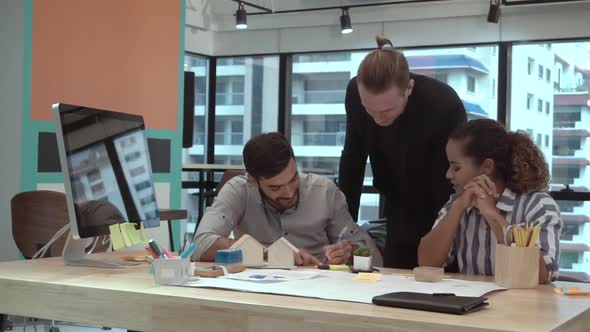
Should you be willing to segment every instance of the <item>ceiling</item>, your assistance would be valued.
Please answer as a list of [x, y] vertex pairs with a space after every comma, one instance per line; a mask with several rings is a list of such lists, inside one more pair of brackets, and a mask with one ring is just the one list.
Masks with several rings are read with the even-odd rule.
[[[453, 1], [451, 0], [245, 0], [246, 2], [275, 11], [285, 11], [324, 7], [342, 7], [378, 3], [390, 3], [395, 2], [406, 3], [409, 1], [423, 2], [442, 1]], [[230, 0], [186, 0], [187, 4], [191, 3], [194, 5], [198, 3], [209, 7], [209, 13], [223, 15], [229, 12], [233, 14], [237, 8], [238, 4], [234, 1]], [[245, 6], [246, 11], [250, 14], [265, 11], [246, 5]]]

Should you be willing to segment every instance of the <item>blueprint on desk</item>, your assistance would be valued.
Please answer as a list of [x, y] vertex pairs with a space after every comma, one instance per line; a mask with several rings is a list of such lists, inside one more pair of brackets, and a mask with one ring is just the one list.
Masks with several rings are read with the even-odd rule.
[[[312, 270], [318, 275], [312, 278], [303, 278], [299, 280], [293, 280], [278, 282], [262, 282], [231, 279], [226, 277], [210, 278], [201, 278], [196, 281], [188, 282], [182, 286], [189, 287], [217, 288], [240, 291], [295, 296], [364, 303], [371, 303], [372, 297], [386, 293], [397, 292], [440, 293], [452, 293], [458, 296], [472, 296], [477, 297], [496, 290], [505, 289], [490, 282], [467, 281], [455, 279], [444, 279], [438, 283], [416, 282], [412, 276], [384, 275], [379, 281], [372, 283], [352, 281], [358, 275], [348, 272], [324, 270]], [[263, 270], [256, 270], [257, 275], [265, 274]], [[298, 270], [302, 272], [307, 270]]]

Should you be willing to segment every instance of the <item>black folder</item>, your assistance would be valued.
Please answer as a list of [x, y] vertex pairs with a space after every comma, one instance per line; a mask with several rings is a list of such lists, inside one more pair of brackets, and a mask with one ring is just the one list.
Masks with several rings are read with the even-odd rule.
[[429, 294], [409, 292], [394, 292], [373, 297], [372, 302], [377, 305], [396, 307], [410, 309], [422, 310], [462, 315], [479, 310], [488, 305], [487, 298], [481, 297], [475, 297], [455, 296], [454, 294], [440, 293]]

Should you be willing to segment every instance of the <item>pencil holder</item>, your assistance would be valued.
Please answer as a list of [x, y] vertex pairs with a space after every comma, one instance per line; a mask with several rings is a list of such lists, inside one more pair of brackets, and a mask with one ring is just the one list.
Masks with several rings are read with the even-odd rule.
[[160, 285], [183, 285], [193, 273], [191, 270], [191, 263], [189, 258], [184, 259], [178, 258], [172, 259], [155, 259], [152, 264], [154, 269], [155, 284]]
[[508, 288], [533, 288], [537, 287], [539, 278], [539, 247], [514, 247], [498, 244], [497, 243], [495, 255], [495, 283], [500, 286]]

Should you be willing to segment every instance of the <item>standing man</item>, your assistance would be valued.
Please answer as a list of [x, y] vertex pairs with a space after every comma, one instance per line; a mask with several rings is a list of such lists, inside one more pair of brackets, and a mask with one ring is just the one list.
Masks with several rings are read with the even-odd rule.
[[345, 101], [347, 120], [346, 137], [339, 168], [339, 185], [347, 199], [350, 213], [356, 220], [362, 190], [366, 161], [369, 155], [373, 176], [373, 186], [386, 198], [385, 209], [387, 233], [384, 255], [384, 267], [411, 268], [417, 266], [417, 248], [420, 240], [431, 228], [439, 210], [448, 199], [452, 189], [445, 177], [448, 164], [445, 154], [445, 147], [448, 135], [459, 124], [466, 121], [466, 114], [462, 101], [453, 89], [446, 84], [428, 77], [411, 73], [405, 56], [393, 47], [391, 41], [382, 37], [377, 37], [378, 48], [368, 54], [360, 64], [357, 76], [351, 79], [348, 85]]

